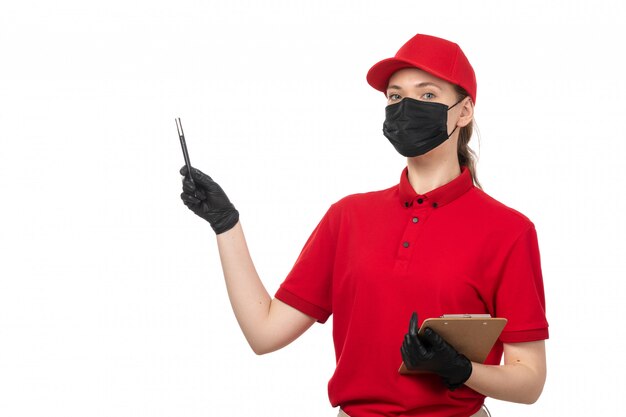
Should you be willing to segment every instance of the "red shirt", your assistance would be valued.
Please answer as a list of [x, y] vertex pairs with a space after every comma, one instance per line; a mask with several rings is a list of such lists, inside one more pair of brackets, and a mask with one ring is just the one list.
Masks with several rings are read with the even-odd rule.
[[469, 170], [462, 166], [460, 175], [450, 182], [423, 195], [417, 195], [409, 182], [405, 167], [399, 184], [385, 190], [348, 196], [332, 205], [306, 243], [293, 268], [276, 293], [277, 298], [323, 323], [333, 314], [333, 334], [337, 365], [328, 387], [330, 402], [353, 417], [386, 416], [467, 416], [477, 411], [485, 397], [465, 386], [450, 392], [436, 374], [402, 376], [397, 371], [402, 360], [400, 349], [412, 312], [417, 310], [420, 326], [424, 319], [445, 314], [485, 313], [509, 319], [506, 327], [487, 360], [486, 364], [500, 364], [504, 344], [548, 339], [548, 325], [545, 315], [545, 302], [538, 244], [534, 225], [527, 217], [495, 200], [473, 185]]

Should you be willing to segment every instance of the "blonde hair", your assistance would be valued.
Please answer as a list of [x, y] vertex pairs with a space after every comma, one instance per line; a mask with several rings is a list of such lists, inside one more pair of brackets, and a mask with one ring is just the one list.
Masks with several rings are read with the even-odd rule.
[[[478, 157], [474, 150], [469, 147], [469, 142], [472, 136], [474, 129], [474, 119], [469, 124], [464, 127], [460, 128], [459, 132], [457, 150], [458, 159], [461, 166], [466, 166], [469, 170], [473, 181], [476, 186], [481, 189], [483, 189], [477, 177], [477, 167]], [[455, 85], [455, 90], [457, 94], [458, 100], [460, 100], [469, 95], [462, 87]]]

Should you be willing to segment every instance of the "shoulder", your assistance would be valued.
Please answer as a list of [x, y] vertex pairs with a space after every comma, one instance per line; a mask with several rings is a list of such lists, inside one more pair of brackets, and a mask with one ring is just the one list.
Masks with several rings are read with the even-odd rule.
[[359, 210], [362, 209], [372, 210], [380, 207], [385, 207], [392, 203], [398, 203], [398, 185], [381, 190], [350, 194], [333, 203], [330, 210], [341, 211]]
[[395, 206], [399, 206], [398, 186], [397, 185], [381, 190], [350, 194], [338, 200], [331, 205], [325, 216], [326, 221], [338, 228], [342, 225], [354, 224], [354, 223], [364, 219], [380, 219], [381, 217], [388, 217], [391, 211], [393, 211]]
[[484, 227], [492, 229], [507, 230], [513, 233], [522, 233], [530, 228], [534, 228], [533, 222], [523, 213], [505, 204], [488, 194], [480, 188], [475, 187], [468, 192], [467, 201], [470, 210], [470, 214]]

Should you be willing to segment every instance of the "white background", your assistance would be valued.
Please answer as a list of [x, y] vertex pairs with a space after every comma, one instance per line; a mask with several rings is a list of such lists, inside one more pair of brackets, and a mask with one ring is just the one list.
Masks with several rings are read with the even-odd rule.
[[618, 415], [626, 381], [623, 357], [624, 326], [601, 321], [623, 317], [626, 292], [624, 134], [624, 2], [612, 1], [435, 2], [407, 1], [238, 1], [35, 1], [3, 2], [0, 18], [0, 416], [336, 416], [327, 399], [326, 385], [335, 365], [330, 323], [314, 326], [291, 346], [260, 358], [247, 346], [229, 306], [212, 229], [180, 203], [180, 170], [183, 160], [173, 118], [182, 117], [192, 163], [218, 180], [239, 210], [255, 263], [268, 291], [273, 294], [292, 266], [304, 242], [330, 204], [347, 194], [385, 188], [396, 183], [405, 162], [381, 134], [385, 102], [383, 95], [369, 87], [364, 77], [371, 64], [391, 56], [415, 33], [428, 33], [458, 42], [474, 66], [479, 80], [476, 119], [481, 132], [478, 173], [486, 193], [527, 215], [538, 227], [551, 336], [547, 343], [549, 374], [542, 398], [530, 406], [486, 400], [495, 416]]

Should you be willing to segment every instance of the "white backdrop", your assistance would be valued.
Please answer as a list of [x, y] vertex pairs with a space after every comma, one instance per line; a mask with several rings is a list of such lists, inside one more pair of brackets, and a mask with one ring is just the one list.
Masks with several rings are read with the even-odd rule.
[[530, 217], [537, 227], [541, 249], [551, 337], [547, 343], [549, 374], [542, 398], [532, 406], [486, 400], [495, 416], [617, 415], [626, 385], [623, 351], [624, 327], [599, 321], [625, 315], [625, 253], [624, 94], [624, 3], [617, 1], [431, 2], [409, 1], [107, 1], [24, 1], [3, 3], [0, 19], [0, 182], [0, 416], [336, 416], [327, 399], [326, 384], [335, 366], [330, 323], [314, 326], [290, 347], [258, 358], [246, 344], [229, 306], [212, 229], [180, 203], [180, 167], [184, 164], [173, 118], [182, 117], [192, 163], [218, 180], [238, 208], [256, 266], [271, 295], [289, 271], [308, 235], [331, 203], [348, 194], [395, 185], [405, 162], [381, 134], [385, 98], [366, 84], [365, 75], [371, 64], [390, 56], [415, 33], [426, 33], [458, 41], [474, 66], [478, 77], [477, 121], [481, 134], [478, 174], [486, 192]]

